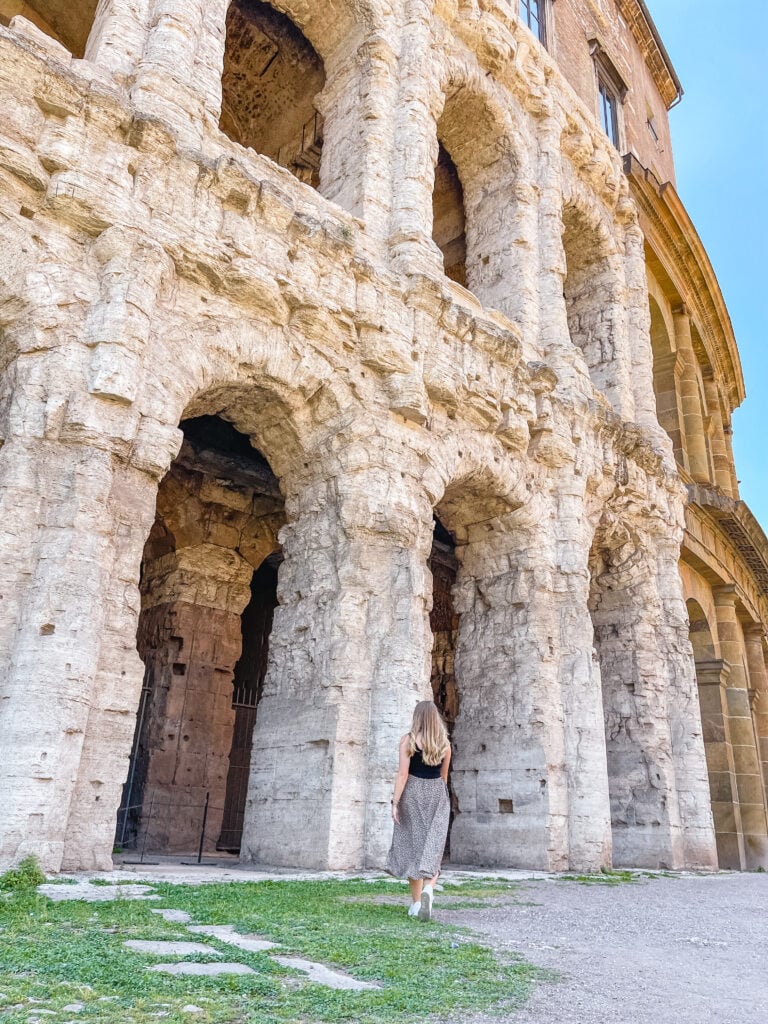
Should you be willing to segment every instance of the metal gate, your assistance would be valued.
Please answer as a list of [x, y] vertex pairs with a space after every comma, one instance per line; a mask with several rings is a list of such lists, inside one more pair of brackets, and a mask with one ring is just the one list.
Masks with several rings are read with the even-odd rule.
[[251, 757], [253, 735], [257, 709], [257, 694], [243, 686], [234, 691], [232, 705], [235, 715], [232, 746], [228, 773], [221, 832], [217, 845], [217, 850], [238, 853], [241, 845]]

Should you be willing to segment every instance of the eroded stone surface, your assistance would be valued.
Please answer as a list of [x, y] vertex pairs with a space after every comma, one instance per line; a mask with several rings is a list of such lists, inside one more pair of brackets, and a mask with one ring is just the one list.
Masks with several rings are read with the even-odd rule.
[[[110, 867], [117, 807], [130, 802], [129, 838], [196, 851], [209, 794], [204, 847], [230, 849], [224, 827], [236, 718], [232, 691], [251, 579], [268, 558], [280, 563], [268, 654], [247, 693], [255, 712], [244, 797], [234, 810], [245, 861], [315, 869], [382, 865], [391, 835], [389, 804], [397, 747], [416, 701], [431, 693], [434, 516], [451, 539], [451, 575], [438, 595], [435, 681], [455, 726], [453, 859], [465, 863], [594, 871], [617, 860], [655, 867], [716, 864], [695, 674], [678, 564], [686, 494], [676, 471], [673, 444], [658, 423], [644, 241], [620, 156], [510, 5], [382, 3], [279, 4], [308, 42], [292, 48], [313, 74], [291, 75], [272, 37], [279, 17], [249, 25], [247, 5], [118, 0], [100, 5], [82, 61], [22, 18], [0, 31], [0, 311], [4, 345], [0, 377], [0, 543], [2, 706], [2, 865], [35, 853], [49, 869]], [[229, 423], [249, 451], [193, 443], [189, 423], [206, 419]], [[605, 22], [614, 45], [644, 69], [637, 15]], [[679, 332], [685, 421], [695, 396], [690, 322]], [[456, 171], [438, 197], [438, 239], [433, 238], [435, 168], [441, 143]], [[745, 753], [734, 775], [753, 809], [760, 779]], [[713, 417], [720, 479], [725, 480], [726, 428]], [[277, 137], [281, 107], [302, 112], [286, 140]], [[124, 889], [74, 896], [72, 887], [51, 898], [131, 898]], [[281, 93], [232, 95], [240, 80]], [[578, 0], [557, 0], [559, 12], [588, 11]], [[130, 760], [139, 706], [148, 714]], [[266, 150], [245, 149], [218, 128]]]
[[178, 962], [180, 963], [164, 963], [152, 965], [148, 970], [175, 975], [185, 975], [211, 977], [222, 975], [244, 975], [256, 973], [246, 965], [232, 962], [208, 963]]
[[284, 966], [301, 972], [307, 975], [309, 981], [334, 989], [345, 990], [368, 990], [381, 988], [380, 986], [359, 980], [320, 964], [297, 957], [289, 956], [273, 955], [272, 959]]
[[242, 935], [236, 932], [231, 925], [198, 925], [189, 926], [187, 930], [193, 933], [206, 935], [217, 939], [222, 942], [250, 952], [260, 952], [275, 948], [277, 944], [251, 935]]
[[161, 909], [153, 909], [151, 912], [163, 917], [164, 920], [171, 923], [188, 923], [192, 920], [191, 916], [185, 911], [167, 908]]
[[144, 940], [127, 940], [122, 944], [129, 950], [155, 955], [175, 955], [182, 956], [197, 953], [203, 953], [215, 956], [223, 955], [217, 950], [202, 943], [182, 941]]
[[151, 886], [138, 884], [104, 885], [93, 885], [86, 881], [73, 884], [44, 884], [39, 886], [37, 891], [46, 896], [54, 902], [84, 900], [88, 902], [108, 902], [116, 900], [154, 900], [162, 898], [152, 892]]

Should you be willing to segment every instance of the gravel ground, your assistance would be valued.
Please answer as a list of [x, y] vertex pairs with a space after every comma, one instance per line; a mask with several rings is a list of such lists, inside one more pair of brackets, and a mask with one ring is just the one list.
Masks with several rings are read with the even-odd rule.
[[768, 874], [662, 877], [615, 885], [584, 885], [573, 881], [553, 880], [525, 883], [518, 892], [519, 904], [487, 909], [458, 911], [436, 908], [436, 918], [468, 927], [486, 937], [499, 951], [517, 951], [536, 966], [559, 973], [559, 982], [540, 982], [525, 1009], [500, 1017], [473, 1016], [462, 1024], [489, 1024], [500, 1019], [511, 1024], [768, 1024]]

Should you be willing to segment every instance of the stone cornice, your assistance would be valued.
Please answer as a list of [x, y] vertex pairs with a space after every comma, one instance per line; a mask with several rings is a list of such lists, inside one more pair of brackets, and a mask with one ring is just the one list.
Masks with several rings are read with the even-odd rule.
[[664, 101], [668, 108], [675, 104], [683, 95], [683, 89], [681, 84], [644, 0], [616, 0], [619, 12], [629, 26]]
[[694, 483], [688, 483], [688, 491], [691, 504], [699, 507], [716, 522], [720, 531], [739, 555], [763, 600], [768, 602], [768, 538], [744, 501], [734, 500], [715, 487], [707, 487]]
[[625, 168], [633, 196], [641, 212], [641, 222], [646, 238], [677, 288], [685, 305], [692, 311], [708, 356], [723, 387], [731, 412], [745, 399], [745, 386], [735, 337], [729, 314], [715, 273], [703, 244], [680, 198], [671, 182], [663, 184], [632, 155], [625, 156]]

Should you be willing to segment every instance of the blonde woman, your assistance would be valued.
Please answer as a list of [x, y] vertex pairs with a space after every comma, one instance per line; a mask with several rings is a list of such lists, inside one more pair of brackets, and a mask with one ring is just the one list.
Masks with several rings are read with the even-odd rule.
[[449, 825], [450, 804], [447, 785], [451, 751], [445, 725], [435, 704], [430, 701], [422, 701], [416, 707], [410, 732], [401, 738], [399, 749], [399, 766], [395, 782], [392, 810], [394, 832], [386, 869], [396, 877], [408, 877], [412, 902], [407, 914], [424, 921], [431, 920], [434, 886], [438, 878]]

